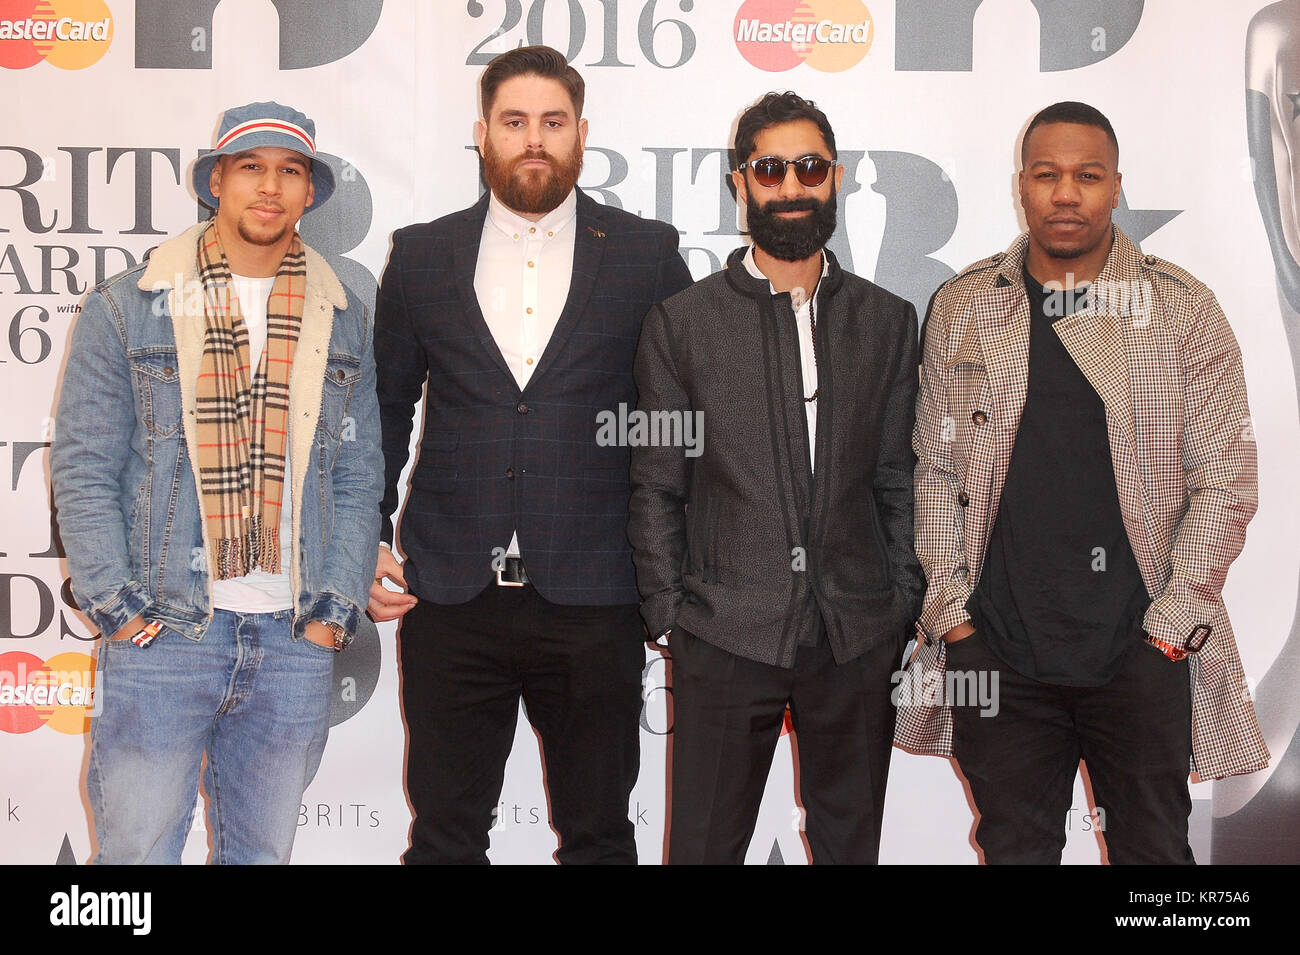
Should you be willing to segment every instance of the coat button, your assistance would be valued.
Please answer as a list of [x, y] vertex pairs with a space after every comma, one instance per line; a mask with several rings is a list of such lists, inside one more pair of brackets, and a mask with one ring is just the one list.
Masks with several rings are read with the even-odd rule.
[[506, 475], [507, 479], [514, 480], [515, 473], [513, 468], [507, 468]]
[[963, 491], [958, 493], [957, 500], [961, 507], [967, 507], [969, 504], [969, 496]]
[[171, 376], [174, 372], [174, 368], [171, 366], [165, 366], [163, 370], [166, 376]]
[[524, 402], [519, 402], [516, 409], [519, 414], [528, 414], [530, 410], [529, 406]]
[[977, 410], [972, 415], [972, 422], [977, 426], [981, 426], [987, 422], [987, 416], [985, 412], [981, 410]]
[[338, 380], [342, 381], [346, 376], [346, 372], [342, 369], [338, 369], [336, 372], [336, 376]]

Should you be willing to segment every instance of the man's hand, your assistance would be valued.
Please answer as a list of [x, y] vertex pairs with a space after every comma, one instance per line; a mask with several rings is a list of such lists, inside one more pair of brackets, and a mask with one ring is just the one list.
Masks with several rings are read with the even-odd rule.
[[374, 580], [370, 589], [370, 597], [367, 608], [372, 619], [377, 622], [385, 622], [398, 619], [415, 606], [419, 600], [413, 595], [393, 592], [384, 587], [382, 582], [385, 577], [405, 588], [406, 584], [402, 571], [402, 567], [388, 547], [380, 545], [378, 549], [378, 557]]
[[142, 616], [137, 615], [110, 638], [113, 641], [125, 640], [134, 635], [146, 626], [146, 622]]
[[950, 644], [957, 642], [966, 638], [974, 633], [975, 629], [971, 623], [967, 622], [963, 622], [942, 635], [942, 639], [945, 643]]

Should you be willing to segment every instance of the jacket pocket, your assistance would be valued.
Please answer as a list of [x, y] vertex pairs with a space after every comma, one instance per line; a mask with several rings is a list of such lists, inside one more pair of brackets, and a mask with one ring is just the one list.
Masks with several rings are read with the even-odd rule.
[[439, 429], [429, 428], [424, 431], [419, 444], [420, 453], [422, 457], [427, 453], [436, 455], [454, 452], [458, 448], [459, 434], [455, 429]]
[[892, 588], [893, 576], [892, 568], [884, 533], [874, 496], [869, 496], [868, 501], [868, 510], [881, 572], [882, 589]]
[[360, 360], [346, 355], [332, 354], [328, 357], [322, 390], [321, 411], [317, 426], [337, 442], [355, 439], [356, 423], [348, 415], [352, 394], [361, 377]]
[[161, 438], [173, 438], [179, 434], [181, 417], [181, 397], [177, 358], [175, 349], [162, 349], [135, 355], [130, 359], [141, 403], [142, 417], [150, 435]]

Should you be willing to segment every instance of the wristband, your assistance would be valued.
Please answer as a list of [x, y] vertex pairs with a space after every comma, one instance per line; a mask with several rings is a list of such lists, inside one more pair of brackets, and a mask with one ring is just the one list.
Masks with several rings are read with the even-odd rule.
[[162, 622], [154, 621], [148, 623], [128, 639], [139, 648], [146, 648], [151, 645], [163, 627]]
[[1189, 655], [1188, 651], [1176, 647], [1149, 634], [1146, 637], [1146, 642], [1162, 653], [1169, 659], [1174, 662], [1179, 662], [1185, 659]]

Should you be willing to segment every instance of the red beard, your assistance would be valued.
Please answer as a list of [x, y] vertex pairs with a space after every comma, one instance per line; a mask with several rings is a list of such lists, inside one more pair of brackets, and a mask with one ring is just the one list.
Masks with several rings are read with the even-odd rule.
[[[580, 146], [566, 161], [540, 150], [505, 159], [495, 151], [489, 142], [485, 142], [483, 152], [483, 175], [490, 189], [504, 205], [518, 213], [529, 215], [544, 215], [560, 205], [577, 183], [582, 166], [582, 155]], [[523, 162], [531, 160], [543, 160], [549, 163], [549, 168], [520, 168]]]

